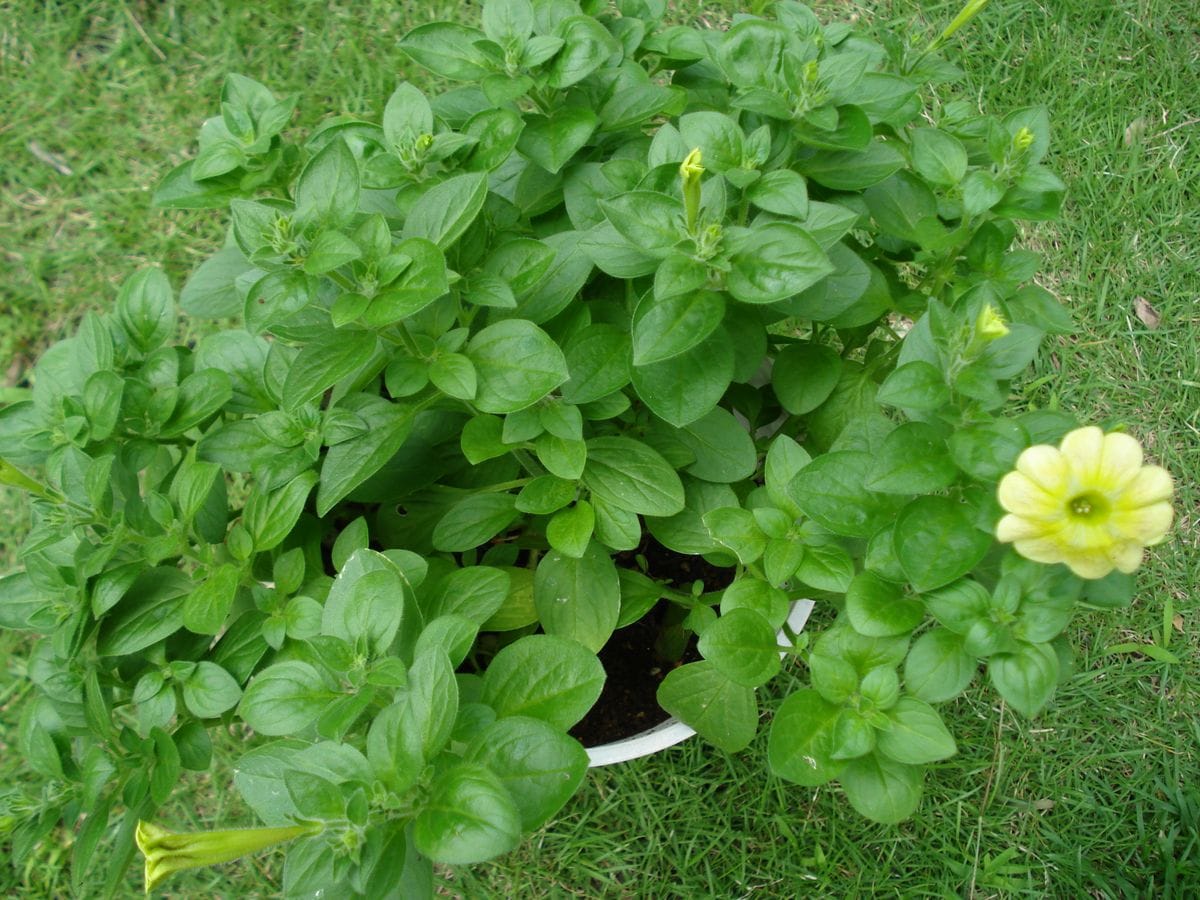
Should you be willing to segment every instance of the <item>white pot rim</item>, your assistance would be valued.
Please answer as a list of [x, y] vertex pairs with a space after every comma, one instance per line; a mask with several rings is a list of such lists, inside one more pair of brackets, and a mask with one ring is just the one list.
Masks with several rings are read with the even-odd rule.
[[[585, 748], [589, 759], [589, 768], [611, 765], [647, 756], [659, 752], [682, 742], [695, 734], [694, 729], [675, 718], [671, 717], [644, 731], [630, 737], [593, 747]], [[796, 600], [787, 619], [788, 626], [797, 633], [803, 629], [814, 606], [813, 600]], [[780, 646], [790, 647], [791, 643], [782, 629], [777, 636]]]

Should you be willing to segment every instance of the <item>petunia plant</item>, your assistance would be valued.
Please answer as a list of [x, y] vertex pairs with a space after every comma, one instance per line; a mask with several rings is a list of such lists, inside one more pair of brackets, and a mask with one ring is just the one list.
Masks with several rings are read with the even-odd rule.
[[[927, 769], [957, 752], [938, 707], [983, 678], [1021, 715], [1040, 714], [1070, 662], [1066, 630], [1077, 608], [1128, 604], [1144, 547], [1164, 538], [1171, 523], [1171, 478], [1144, 462], [1134, 437], [1081, 424], [1066, 410], [1035, 408], [1013, 390], [1046, 337], [1070, 332], [1071, 318], [1035, 279], [1038, 255], [1017, 245], [1018, 223], [1057, 217], [1064, 185], [1047, 166], [1049, 116], [1036, 106], [994, 116], [952, 96], [956, 69], [937, 52], [985, 3], [974, 0], [939, 35], [875, 40], [787, 0], [718, 32], [668, 24], [665, 0], [485, 0], [480, 24], [429, 22], [399, 39], [402, 51], [451, 87], [431, 95], [405, 80], [369, 120], [333, 114], [305, 136], [288, 130], [298, 101], [231, 74], [192, 159], [166, 173], [154, 196], [164, 209], [222, 209], [229, 235], [176, 292], [156, 267], [131, 274], [112, 304], [40, 358], [28, 397], [0, 409], [0, 480], [28, 492], [34, 517], [18, 573], [0, 580], [0, 625], [30, 633], [27, 674], [39, 690], [23, 711], [19, 751], [44, 782], [11, 835], [17, 864], [60, 823], [73, 829], [77, 888], [106, 847], [105, 891], [115, 893], [138, 847], [150, 889], [175, 872], [285, 843], [284, 896], [428, 896], [434, 864], [473, 864], [506, 852], [551, 819], [584, 780], [589, 754], [574, 734], [604, 689], [606, 654], [626, 628], [651, 628], [658, 703], [723, 752], [742, 751], [764, 732], [766, 770], [802, 787], [836, 783], [857, 813], [891, 824], [916, 810]], [[161, 825], [185, 771], [210, 771], [214, 731], [244, 743], [235, 769], [210, 772], [216, 790], [231, 784], [264, 827], [178, 833]], [[766, 715], [758, 689], [785, 667], [806, 682]], [[819, 611], [801, 634], [787, 624], [795, 603], [812, 599]], [[193, 319], [194, 343], [178, 340], [179, 310]]]

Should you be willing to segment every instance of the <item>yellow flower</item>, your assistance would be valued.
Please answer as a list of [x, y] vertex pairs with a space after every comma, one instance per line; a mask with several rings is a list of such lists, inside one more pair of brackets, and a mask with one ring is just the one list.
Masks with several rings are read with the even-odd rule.
[[145, 857], [144, 877], [146, 894], [174, 872], [231, 861], [239, 857], [294, 838], [316, 833], [321, 826], [309, 825], [186, 833], [173, 833], [146, 821], [139, 821], [135, 834], [136, 844]]
[[1101, 579], [1115, 568], [1124, 573], [1131, 573], [1141, 564], [1144, 547], [1163, 541], [1173, 520], [1171, 477], [1162, 467], [1143, 465], [1142, 448], [1134, 438], [1122, 433], [1105, 433], [1091, 425], [1068, 433], [1057, 448], [1043, 444], [1026, 449], [1018, 458], [1015, 470], [1004, 476], [999, 485], [999, 502], [1007, 513], [997, 525], [997, 539], [1013, 544], [1018, 553], [1029, 559], [1047, 564], [1064, 563], [1080, 578]]

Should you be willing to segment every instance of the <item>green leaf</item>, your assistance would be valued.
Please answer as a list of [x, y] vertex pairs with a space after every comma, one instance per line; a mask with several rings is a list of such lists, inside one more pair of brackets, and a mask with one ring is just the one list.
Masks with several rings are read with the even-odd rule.
[[323, 516], [360, 484], [373, 475], [400, 449], [412, 428], [413, 414], [412, 408], [378, 399], [377, 402], [359, 411], [370, 427], [365, 433], [329, 448], [321, 471], [316, 503], [317, 515]]
[[772, 372], [771, 385], [782, 406], [793, 415], [802, 415], [812, 411], [822, 404], [832, 393], [840, 378], [842, 367], [841, 357], [834, 349], [826, 345], [807, 342], [787, 345], [777, 354]]
[[906, 819], [913, 814], [920, 803], [924, 768], [896, 762], [874, 753], [848, 762], [840, 777], [840, 781], [848, 799], [855, 810], [869, 819], [884, 824], [895, 824]]
[[941, 371], [928, 362], [917, 360], [898, 367], [885, 379], [878, 391], [877, 398], [880, 403], [899, 408], [922, 411], [933, 411], [944, 408], [950, 401], [951, 395]]
[[954, 633], [965, 636], [978, 620], [989, 617], [991, 608], [991, 599], [987, 590], [980, 583], [970, 579], [961, 579], [938, 589], [923, 594], [926, 609], [943, 625]]
[[867, 490], [864, 483], [873, 463], [871, 454], [858, 451], [835, 451], [818, 457], [799, 471], [789, 486], [788, 493], [803, 513], [837, 534], [854, 537], [870, 537], [872, 533], [890, 522], [902, 500]]
[[517, 142], [517, 149], [548, 172], [557, 173], [584, 147], [596, 129], [598, 122], [596, 114], [588, 107], [570, 107], [557, 111], [553, 117], [531, 114], [525, 115], [525, 126]]
[[327, 230], [320, 233], [308, 248], [303, 267], [306, 274], [319, 275], [332, 271], [361, 257], [362, 249], [352, 240], [340, 232], [333, 230]]
[[751, 511], [732, 506], [713, 509], [703, 514], [702, 521], [715, 541], [733, 551], [742, 565], [751, 565], [761, 556], [766, 547], [767, 539]]
[[400, 48], [419, 64], [439, 75], [454, 81], [477, 81], [490, 73], [494, 67], [476, 44], [486, 38], [485, 34], [480, 30], [449, 22], [434, 22], [417, 27], [404, 36], [400, 42]]
[[780, 169], [764, 173], [762, 177], [749, 188], [748, 197], [753, 204], [766, 211], [780, 215], [789, 216], [802, 221], [808, 216], [809, 204], [805, 179], [797, 173], [787, 169]]
[[781, 778], [806, 787], [817, 787], [840, 775], [846, 764], [834, 756], [836, 748], [835, 731], [840, 708], [828, 702], [813, 689], [801, 689], [787, 697], [777, 710], [771, 725], [767, 749], [768, 761], [772, 773]]
[[183, 627], [185, 596], [192, 587], [191, 579], [177, 568], [164, 566], [148, 569], [140, 574], [125, 593], [123, 600], [102, 621], [96, 643], [96, 652], [102, 656], [122, 656], [142, 650], [169, 636]]
[[780, 670], [780, 661], [775, 631], [763, 616], [749, 608], [738, 608], [724, 614], [705, 630], [699, 639], [698, 648], [701, 654], [729, 679], [740, 685], [753, 688], [765, 683]]
[[734, 249], [730, 258], [731, 269], [727, 277], [727, 290], [739, 301], [755, 304], [772, 303], [800, 293], [834, 271], [832, 263], [814, 239], [800, 226], [784, 222], [775, 222], [741, 232], [733, 241]]
[[531, 238], [516, 238], [502, 242], [488, 256], [481, 267], [483, 272], [501, 279], [510, 286], [515, 297], [524, 300], [544, 281], [557, 258], [557, 253], [550, 244]]
[[641, 252], [660, 258], [667, 257], [684, 236], [681, 202], [667, 195], [649, 191], [631, 191], [599, 202], [600, 207], [607, 219], [620, 235]]
[[916, 591], [921, 593], [949, 584], [972, 570], [982, 559], [992, 545], [992, 536], [975, 528], [965, 506], [946, 497], [927, 496], [917, 498], [903, 508], [896, 519], [894, 542], [896, 555], [904, 572]]
[[805, 176], [823, 186], [837, 191], [858, 191], [882, 181], [902, 168], [906, 162], [902, 153], [890, 144], [874, 141], [863, 151], [823, 151], [798, 161], [797, 166]]
[[725, 752], [732, 753], [745, 748], [753, 739], [758, 723], [758, 709], [753, 689], [738, 684], [725, 675], [711, 662], [701, 661], [683, 665], [671, 670], [658, 688], [658, 700], [663, 709], [694, 729], [704, 738]]
[[289, 368], [283, 387], [283, 403], [285, 411], [293, 411], [319, 396], [336, 383], [350, 375], [369, 362], [378, 344], [375, 333], [339, 330], [310, 341], [302, 348]]
[[437, 388], [447, 395], [457, 399], [470, 400], [475, 397], [477, 390], [477, 375], [473, 364], [469, 358], [461, 354], [447, 353], [438, 356], [429, 369], [429, 379]]
[[176, 325], [176, 315], [172, 290], [165, 274], [157, 268], [145, 268], [124, 280], [116, 302], [117, 322], [136, 348], [143, 353], [147, 353], [163, 345], [174, 333]]
[[976, 659], [964, 650], [962, 637], [944, 628], [936, 628], [921, 635], [912, 646], [905, 661], [904, 672], [905, 690], [914, 697], [929, 703], [938, 703], [954, 698], [970, 684], [978, 667]]
[[339, 638], [351, 646], [357, 646], [361, 640], [363, 649], [374, 655], [383, 654], [391, 644], [401, 624], [405, 608], [412, 603], [410, 586], [398, 567], [383, 555], [366, 548], [353, 552], [331, 585], [322, 612], [321, 633]]
[[900, 586], [885, 580], [870, 572], [863, 572], [855, 577], [846, 592], [846, 610], [850, 623], [858, 633], [872, 637], [883, 637], [908, 634], [924, 619], [924, 606], [919, 598], [905, 596]]
[[888, 433], [884, 440], [864, 485], [872, 491], [901, 494], [931, 493], [950, 486], [957, 480], [958, 470], [950, 458], [941, 430], [923, 422], [907, 422]]
[[241, 570], [236, 565], [224, 563], [211, 570], [208, 574], [187, 597], [183, 606], [183, 626], [194, 633], [216, 635], [224, 627], [234, 600], [240, 580]]
[[385, 139], [392, 148], [404, 148], [408, 142], [414, 141], [422, 135], [433, 132], [434, 128], [434, 117], [428, 100], [420, 89], [408, 82], [402, 82], [389, 98], [385, 106], [381, 123]]
[[485, 766], [463, 763], [441, 772], [431, 784], [429, 798], [414, 819], [412, 834], [416, 849], [435, 862], [456, 865], [481, 862], [513, 849], [521, 838], [521, 814], [500, 779]]
[[890, 727], [877, 733], [876, 752], [897, 762], [918, 765], [948, 758], [957, 752], [956, 744], [936, 710], [926, 702], [910, 696], [902, 696], [886, 714]]
[[408, 260], [401, 273], [374, 297], [365, 311], [359, 314], [362, 323], [368, 327], [381, 328], [416, 314], [447, 293], [449, 289], [448, 272], [444, 254], [436, 244], [422, 237], [411, 237], [399, 242], [395, 247], [394, 254]]
[[801, 582], [815, 589], [840, 593], [846, 592], [854, 575], [855, 565], [848, 552], [836, 542], [831, 541], [823, 543], [810, 542], [803, 547], [803, 554], [795, 571], [795, 577]]
[[743, 575], [726, 588], [722, 595], [720, 606], [721, 616], [727, 615], [738, 609], [747, 609], [755, 611], [765, 619], [774, 630], [782, 627], [787, 617], [790, 605], [786, 593], [759, 578], [749, 575]]
[[684, 490], [678, 475], [660, 454], [641, 442], [622, 436], [597, 437], [587, 442], [587, 459], [582, 482], [595, 496], [617, 508], [650, 516], [672, 516], [684, 508]]
[[708, 338], [685, 352], [664, 361], [632, 368], [631, 378], [639, 398], [661, 419], [679, 428], [701, 419], [712, 411], [724, 395], [733, 378], [734, 354], [728, 335], [719, 327]]
[[633, 365], [641, 366], [671, 358], [685, 352], [708, 338], [721, 323], [725, 312], [725, 303], [721, 294], [709, 291], [697, 291], [690, 293], [676, 294], [659, 300], [649, 293], [639, 304], [633, 318], [632, 333]]
[[487, 175], [483, 173], [464, 173], [449, 178], [425, 191], [406, 217], [403, 238], [425, 238], [443, 250], [451, 246], [475, 220], [482, 209], [488, 193]]
[[499, 651], [484, 674], [481, 701], [493, 707], [499, 717], [528, 716], [543, 720], [564, 732], [584, 716], [599, 696], [605, 677], [604, 670], [596, 656], [576, 641], [550, 635], [531, 635], [523, 637]]
[[620, 587], [617, 570], [613, 561], [599, 544], [592, 541], [578, 559], [559, 552], [550, 552], [541, 558], [534, 579], [534, 598], [539, 620], [547, 634], [572, 639], [596, 653], [606, 644], [616, 626], [621, 604]]
[[688, 474], [706, 481], [733, 484], [744, 480], [753, 475], [758, 463], [757, 453], [752, 436], [733, 414], [721, 407], [716, 407], [710, 413], [680, 430], [675, 436], [693, 453], [694, 461], [686, 469]]
[[261, 552], [272, 549], [284, 541], [292, 531], [302, 514], [309, 494], [318, 480], [317, 473], [309, 471], [298, 475], [281, 488], [268, 492], [261, 490], [257, 486], [252, 490], [244, 511], [243, 523], [254, 542], [255, 550]]
[[283, 772], [283, 780], [288, 794], [298, 813], [306, 819], [325, 820], [337, 820], [345, 815], [345, 803], [340, 790], [334, 783], [316, 774], [301, 771], [290, 770]]
[[494, 492], [468, 495], [453, 506], [439, 519], [432, 532], [432, 541], [435, 548], [447, 552], [463, 552], [482, 545], [509, 527], [519, 516], [516, 506], [516, 497], [510, 493]]
[[1022, 715], [1031, 718], [1037, 715], [1052, 698], [1058, 682], [1060, 665], [1057, 655], [1050, 644], [1034, 644], [1020, 643], [1016, 652], [993, 655], [988, 662], [988, 674], [990, 681], [1002, 698]]
[[551, 88], [560, 90], [580, 82], [605, 63], [609, 57], [621, 50], [620, 46], [608, 31], [593, 17], [585, 15], [573, 15], [559, 21], [554, 35], [563, 40], [563, 47], [548, 65], [548, 83]]
[[546, 537], [551, 548], [568, 557], [577, 559], [583, 556], [593, 534], [595, 523], [595, 514], [592, 506], [587, 500], [579, 500], [569, 509], [560, 510], [548, 521], [546, 529]]
[[978, 169], [969, 173], [962, 182], [963, 211], [966, 216], [977, 216], [994, 207], [1005, 196], [1006, 188], [997, 178], [988, 171]]
[[178, 165], [165, 175], [155, 188], [152, 203], [159, 208], [188, 209], [219, 209], [228, 206], [231, 200], [244, 196], [244, 191], [237, 173], [201, 180], [194, 179], [192, 175], [193, 160]]
[[326, 688], [323, 678], [315, 668], [307, 663], [295, 660], [289, 660], [268, 667], [255, 676], [245, 690], [238, 708], [238, 715], [254, 730], [265, 735], [283, 735], [299, 732], [314, 724], [336, 694]]
[[497, 720], [482, 730], [468, 748], [465, 759], [486, 766], [506, 788], [520, 814], [522, 830], [529, 831], [540, 827], [564, 805], [583, 781], [588, 765], [587, 755], [579, 743], [541, 720], [514, 716]]
[[680, 118], [678, 127], [684, 144], [689, 148], [700, 148], [704, 167], [715, 172], [721, 172], [742, 167], [744, 154], [744, 136], [741, 128], [727, 115], [712, 110], [685, 114]]
[[569, 378], [567, 364], [561, 350], [545, 332], [527, 320], [509, 319], [487, 326], [478, 332], [468, 344], [467, 354], [475, 365], [478, 378], [476, 405], [483, 412], [506, 413], [524, 409], [541, 399]]
[[235, 706], [241, 698], [242, 692], [236, 680], [223, 668], [211, 662], [202, 660], [183, 683], [182, 690], [184, 704], [192, 714], [200, 718], [214, 718]]
[[952, 187], [958, 184], [966, 174], [968, 159], [967, 153], [961, 142], [951, 134], [932, 128], [919, 128], [910, 133], [912, 162], [914, 170], [929, 182], [945, 187]]
[[335, 137], [307, 163], [300, 175], [295, 188], [296, 217], [304, 222], [336, 228], [350, 220], [358, 209], [360, 182], [358, 164], [346, 143], [339, 137]]
[[565, 346], [565, 359], [570, 377], [561, 390], [563, 400], [577, 404], [591, 402], [610, 395], [630, 382], [631, 342], [629, 334], [611, 325], [593, 324], [584, 329]]
[[246, 273], [254, 270], [254, 266], [246, 260], [236, 246], [223, 248], [203, 262], [191, 275], [181, 291], [179, 299], [181, 309], [191, 316], [209, 318], [223, 318], [237, 316], [243, 308], [243, 301], [235, 286], [237, 279]]

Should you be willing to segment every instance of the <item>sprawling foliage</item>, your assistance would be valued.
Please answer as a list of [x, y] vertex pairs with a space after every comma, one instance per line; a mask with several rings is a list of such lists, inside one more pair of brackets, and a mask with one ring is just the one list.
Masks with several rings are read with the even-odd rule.
[[[114, 824], [113, 888], [140, 843], [150, 879], [288, 839], [285, 895], [403, 897], [430, 891], [431, 863], [471, 864], [507, 851], [556, 812], [585, 777], [587, 753], [566, 731], [592, 707], [605, 677], [595, 651], [666, 597], [704, 658], [675, 668], [659, 689], [661, 705], [727, 752], [747, 747], [760, 724], [755, 690], [781, 669], [777, 635], [797, 598], [827, 601], [838, 617], [820, 636], [787, 634], [786, 658], [802, 660], [811, 685], [787, 697], [771, 722], [767, 758], [773, 774], [806, 787], [838, 779], [855, 810], [884, 823], [906, 818], [918, 804], [925, 767], [956, 752], [937, 710], [982, 671], [1012, 708], [1032, 716], [1048, 702], [1070, 653], [1060, 637], [1078, 602], [1119, 606], [1130, 594], [1127, 574], [1086, 582], [1064, 567], [1031, 563], [995, 540], [998, 483], [1028, 446], [1057, 441], [1078, 424], [1066, 412], [1009, 410], [1009, 381], [1026, 370], [1043, 337], [1072, 327], [1053, 296], [1033, 282], [1038, 256], [1013, 247], [1017, 221], [1055, 217], [1064, 186], [1044, 165], [1050, 122], [1041, 109], [983, 116], [966, 102], [932, 103], [922, 89], [956, 74], [928, 48], [878, 44], [789, 0], [720, 32], [663, 24], [664, 0], [487, 0], [480, 28], [444, 22], [421, 25], [400, 42], [409, 57], [456, 86], [433, 97], [404, 82], [387, 101], [380, 122], [332, 116], [299, 143], [285, 132], [297, 100], [233, 74], [191, 160], [165, 176], [155, 198], [165, 208], [229, 208], [229, 241], [182, 286], [178, 308], [216, 323], [196, 345], [176, 343], [177, 299], [157, 268], [131, 275], [109, 314], [92, 314], [39, 361], [30, 398], [0, 410], [0, 478], [29, 490], [37, 522], [22, 551], [24, 571], [0, 581], [0, 625], [37, 634], [27, 670], [41, 692], [24, 710], [20, 751], [49, 785], [15, 835], [19, 857], [61, 822], [82, 824], [74, 848], [79, 873]], [[178, 836], [148, 823], [186, 770], [207, 770], [216, 726], [254, 735], [232, 781], [266, 829]], [[650, 540], [729, 569], [733, 583], [719, 591], [679, 590], [613, 558]]]

